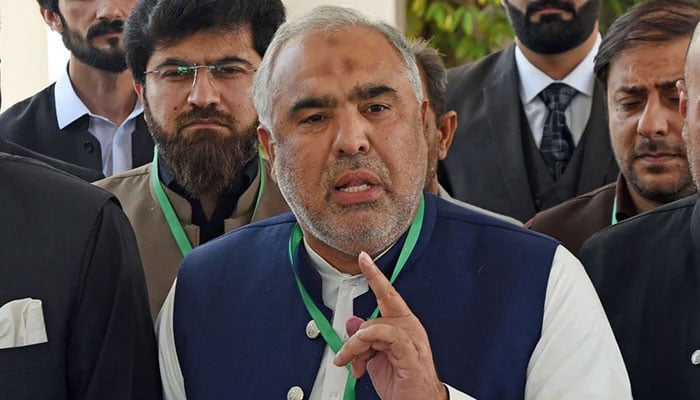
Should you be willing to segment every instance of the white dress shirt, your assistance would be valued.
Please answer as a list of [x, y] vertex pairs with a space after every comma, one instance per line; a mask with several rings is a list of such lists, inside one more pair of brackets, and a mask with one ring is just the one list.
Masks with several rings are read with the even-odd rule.
[[[631, 399], [631, 388], [622, 357], [600, 302], [591, 283], [580, 262], [564, 247], [558, 246], [554, 256], [546, 292], [541, 336], [529, 360], [525, 390], [525, 400], [592, 399]], [[322, 293], [324, 304], [333, 310], [332, 325], [341, 338], [347, 337], [344, 323], [353, 313], [353, 300], [369, 290], [365, 276], [352, 276], [340, 273], [304, 243], [306, 248], [322, 279]], [[166, 400], [185, 399], [184, 385], [175, 346], [172, 321], [175, 291], [173, 286], [162, 308], [156, 324], [158, 337], [161, 374]], [[326, 347], [309, 400], [341, 399], [349, 370], [333, 365], [334, 353], [330, 347]], [[446, 382], [450, 400], [473, 400], [474, 398], [449, 386], [450, 382]]]
[[65, 69], [58, 79], [54, 89], [56, 111], [58, 126], [61, 130], [87, 113], [89, 117], [88, 131], [99, 141], [101, 150], [102, 172], [107, 177], [133, 168], [132, 157], [132, 134], [136, 128], [136, 119], [143, 111], [143, 107], [138, 97], [134, 109], [126, 119], [118, 126], [105, 117], [92, 113], [77, 95], [70, 80], [67, 69]]
[[515, 52], [515, 61], [520, 81], [520, 97], [533, 137], [538, 148], [541, 144], [545, 122], [549, 112], [545, 104], [537, 95], [552, 83], [558, 82], [567, 84], [579, 92], [573, 99], [565, 111], [566, 121], [573, 138], [574, 144], [578, 145], [590, 117], [593, 93], [595, 85], [594, 66], [594, 59], [602, 40], [599, 34], [594, 45], [590, 51], [574, 70], [562, 80], [554, 80], [531, 63], [516, 45]]

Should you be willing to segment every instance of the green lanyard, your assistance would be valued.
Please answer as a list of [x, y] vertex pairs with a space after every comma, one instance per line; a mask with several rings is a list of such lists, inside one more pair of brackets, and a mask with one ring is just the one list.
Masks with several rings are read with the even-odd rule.
[[[315, 303], [304, 287], [294, 267], [294, 256], [303, 238], [303, 234], [297, 222], [294, 227], [290, 236], [289, 243], [289, 256], [296, 282], [303, 301], [309, 313], [315, 322], [322, 336], [331, 349], [336, 353], [342, 348], [343, 343], [333, 328], [331, 324]], [[406, 239], [402, 248], [396, 265], [390, 279], [390, 283], [394, 283], [414, 249], [419, 237], [423, 222], [424, 214], [424, 199], [422, 194], [421, 196], [418, 211], [409, 229]], [[349, 371], [344, 393], [344, 400], [355, 400], [355, 393], [356, 379], [352, 376], [350, 363], [346, 366]], [[377, 317], [379, 313], [379, 308], [377, 307], [368, 319], [373, 319]]]
[[612, 214], [611, 219], [611, 225], [616, 225], [618, 222], [617, 215], [616, 217], [617, 205], [617, 197], [615, 196], [613, 200]]
[[[154, 146], [154, 155], [152, 164], [151, 183], [157, 198], [158, 202], [170, 229], [171, 233], [184, 257], [188, 255], [192, 250], [191, 244], [169, 200], [160, 183], [158, 169], [158, 151], [156, 146]], [[261, 155], [258, 156], [259, 166], [260, 182], [255, 205], [251, 221], [255, 218], [265, 185], [265, 171]]]

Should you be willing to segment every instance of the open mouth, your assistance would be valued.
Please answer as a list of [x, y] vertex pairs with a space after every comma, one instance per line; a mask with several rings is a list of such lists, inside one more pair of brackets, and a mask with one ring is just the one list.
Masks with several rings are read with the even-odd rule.
[[353, 182], [346, 185], [338, 187], [335, 189], [343, 192], [354, 193], [363, 191], [371, 189], [374, 185], [367, 183]]
[[378, 176], [370, 171], [366, 170], [353, 170], [341, 174], [334, 184], [335, 193], [334, 197], [337, 202], [343, 205], [354, 205], [373, 202], [379, 199], [384, 191]]

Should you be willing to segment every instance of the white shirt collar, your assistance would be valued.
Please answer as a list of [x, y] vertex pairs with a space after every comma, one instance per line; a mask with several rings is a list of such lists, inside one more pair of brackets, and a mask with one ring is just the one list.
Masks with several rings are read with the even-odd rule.
[[[91, 112], [78, 96], [73, 87], [68, 72], [67, 66], [57, 80], [54, 89], [55, 105], [58, 125], [59, 129], [63, 129], [87, 113], [92, 117], [101, 119], [108, 121], [107, 119]], [[143, 106], [137, 95], [135, 106], [129, 116], [125, 119], [124, 123], [140, 115], [143, 111]]]
[[[322, 278], [322, 280], [336, 281], [340, 281], [354, 277], [352, 275], [341, 272], [329, 263], [313, 249], [311, 247], [304, 236], [303, 242], [306, 250], [310, 257], [312, 266], [318, 271]], [[375, 263], [392, 248], [397, 243], [395, 242], [373, 259]]]
[[574, 88], [582, 94], [592, 97], [595, 84], [595, 77], [593, 73], [594, 65], [594, 59], [602, 40], [601, 35], [598, 33], [594, 45], [586, 56], [570, 74], [560, 81], [556, 81], [540, 70], [529, 61], [522, 52], [519, 47], [515, 47], [515, 61], [520, 80], [520, 95], [523, 104], [527, 104], [537, 97], [539, 93], [552, 83], [557, 82], [562, 82]]

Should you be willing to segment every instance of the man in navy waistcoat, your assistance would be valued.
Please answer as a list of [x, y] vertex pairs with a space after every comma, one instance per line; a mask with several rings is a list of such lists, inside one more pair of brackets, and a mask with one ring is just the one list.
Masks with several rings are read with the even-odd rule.
[[198, 248], [184, 260], [175, 288], [166, 300], [159, 322], [160, 355], [166, 398], [211, 399], [485, 399], [631, 399], [627, 374], [603, 309], [580, 263], [554, 240], [460, 207], [423, 192], [427, 149], [424, 133], [429, 102], [424, 99], [415, 60], [405, 39], [394, 27], [370, 21], [356, 11], [334, 7], [322, 7], [279, 28], [254, 78], [253, 95], [260, 122], [257, 134], [272, 164], [272, 173], [293, 212], [242, 228]]

